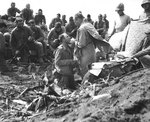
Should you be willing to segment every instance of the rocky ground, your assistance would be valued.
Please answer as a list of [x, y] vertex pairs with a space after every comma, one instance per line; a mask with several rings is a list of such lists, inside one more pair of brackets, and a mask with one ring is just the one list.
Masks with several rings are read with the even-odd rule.
[[[42, 87], [35, 89], [34, 87], [42, 84], [45, 71], [49, 71], [47, 77], [50, 77], [51, 72], [50, 71], [52, 67], [47, 64], [40, 66], [34, 66], [26, 64], [21, 64], [17, 66], [12, 65], [13, 72], [5, 74], [0, 74], [0, 121], [3, 122], [149, 122], [150, 120], [150, 69], [140, 69], [126, 74], [120, 77], [112, 79], [107, 82], [103, 79], [98, 79], [93, 83], [87, 83], [81, 86], [74, 92], [70, 93], [66, 91], [59, 97], [55, 97], [50, 95], [46, 97], [36, 93], [43, 90]], [[37, 108], [32, 111], [28, 109], [30, 104], [34, 99], [44, 98], [43, 103], [42, 109]], [[27, 88], [32, 88], [23, 94], [22, 94]], [[53, 87], [57, 92], [58, 88]], [[44, 102], [48, 100], [48, 103]]]

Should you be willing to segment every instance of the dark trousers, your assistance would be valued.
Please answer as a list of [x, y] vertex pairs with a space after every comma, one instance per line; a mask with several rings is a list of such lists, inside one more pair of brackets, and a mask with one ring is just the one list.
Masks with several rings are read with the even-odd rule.
[[58, 86], [62, 88], [63, 89], [67, 89], [65, 88], [69, 89], [74, 90], [76, 89], [76, 85], [74, 80], [74, 76], [72, 75], [65, 75], [59, 74], [58, 79]]

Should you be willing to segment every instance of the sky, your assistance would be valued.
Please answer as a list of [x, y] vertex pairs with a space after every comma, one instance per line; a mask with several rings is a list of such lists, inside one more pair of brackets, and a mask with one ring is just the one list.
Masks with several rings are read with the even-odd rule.
[[117, 4], [121, 2], [124, 3], [125, 7], [125, 14], [129, 15], [131, 18], [136, 19], [137, 19], [142, 12], [143, 10], [141, 6], [142, 0], [3, 0], [2, 4], [0, 8], [0, 15], [3, 15], [7, 13], [7, 10], [10, 6], [11, 2], [15, 2], [16, 3], [16, 7], [21, 10], [25, 7], [27, 3], [30, 3], [31, 9], [33, 9], [35, 15], [40, 7], [43, 11], [43, 13], [46, 17], [47, 23], [48, 26], [52, 18], [56, 17], [56, 14], [59, 13], [62, 15], [65, 14], [67, 18], [67, 22], [70, 16], [74, 16], [76, 12], [82, 11], [83, 14], [86, 18], [87, 14], [91, 14], [91, 16], [94, 21], [97, 20], [98, 16], [100, 13], [102, 14], [106, 13], [107, 15], [107, 19], [110, 20], [110, 25], [116, 13], [115, 10]]

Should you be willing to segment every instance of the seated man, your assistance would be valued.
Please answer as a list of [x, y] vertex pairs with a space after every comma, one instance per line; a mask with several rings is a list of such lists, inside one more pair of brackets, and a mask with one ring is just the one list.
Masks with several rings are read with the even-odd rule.
[[53, 43], [55, 39], [58, 39], [61, 34], [65, 32], [65, 28], [61, 26], [61, 23], [59, 22], [58, 21], [55, 25], [55, 27], [51, 29], [51, 30], [48, 35], [48, 43], [51, 50], [54, 51], [55, 49], [55, 47], [53, 47]]
[[5, 39], [3, 33], [4, 33], [7, 26], [4, 22], [1, 22], [0, 25], [0, 72], [4, 72], [9, 71], [9, 69], [7, 65], [6, 66], [6, 61], [4, 57], [5, 57]]
[[26, 62], [28, 61], [29, 51], [32, 50], [36, 51], [38, 60], [39, 63], [43, 63], [43, 58], [42, 60], [43, 54], [43, 47], [41, 42], [39, 42], [35, 41], [33, 37], [33, 33], [30, 28], [29, 28], [25, 26], [24, 25], [23, 19], [21, 17], [17, 17], [19, 18], [16, 18], [16, 27], [12, 30], [11, 35], [11, 44], [13, 52], [15, 55], [19, 55], [20, 54], [22, 61]]
[[40, 42], [42, 43], [43, 47], [44, 57], [43, 58], [45, 59], [47, 55], [47, 45], [44, 39], [44, 35], [40, 27], [39, 27], [35, 25], [35, 21], [33, 19], [29, 21], [29, 26], [30, 28], [33, 32], [34, 33], [33, 36], [35, 40], [35, 41]]
[[75, 60], [73, 60], [73, 48], [72, 48], [69, 46], [71, 41], [70, 37], [66, 34], [65, 33], [60, 36], [60, 40], [62, 43], [57, 49], [55, 55], [55, 66], [56, 70], [59, 74], [59, 86], [63, 89], [67, 88], [68, 89], [73, 89], [74, 91], [75, 87], [74, 78], [74, 73], [73, 68], [77, 67], [78, 66], [78, 62]]

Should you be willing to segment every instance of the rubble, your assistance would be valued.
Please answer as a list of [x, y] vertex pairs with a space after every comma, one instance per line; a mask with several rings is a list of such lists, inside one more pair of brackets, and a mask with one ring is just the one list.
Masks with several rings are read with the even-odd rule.
[[[125, 74], [118, 77], [111, 77], [111, 76], [104, 78], [99, 77], [92, 82], [86, 81], [86, 82], [79, 84], [78, 89], [73, 92], [66, 89], [62, 90], [58, 85], [57, 87], [57, 81], [53, 81], [52, 70], [52, 66], [46, 64], [42, 66], [34, 64], [19, 64], [17, 67], [12, 64], [13, 71], [5, 75], [1, 74], [0, 79], [0, 121], [9, 122], [17, 121], [21, 122], [31, 122], [35, 121], [46, 122], [50, 121], [53, 122], [100, 122], [98, 121], [105, 122], [149, 122], [150, 117], [149, 116], [150, 94], [149, 96], [150, 84], [149, 79], [150, 73], [150, 69], [139, 69]], [[34, 74], [35, 77], [31, 76]], [[76, 76], [77, 79], [80, 78]]]

